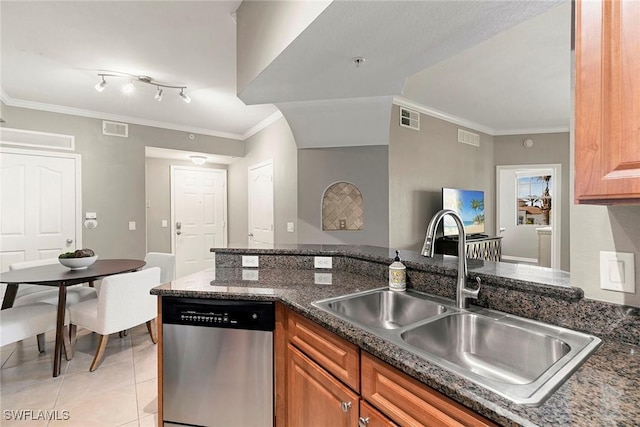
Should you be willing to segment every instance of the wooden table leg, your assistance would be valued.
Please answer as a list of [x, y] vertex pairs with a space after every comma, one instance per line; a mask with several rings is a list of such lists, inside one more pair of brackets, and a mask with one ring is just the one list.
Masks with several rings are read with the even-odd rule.
[[14, 303], [17, 293], [19, 284], [9, 284], [7, 286], [3, 300], [1, 309], [3, 310], [12, 307]]
[[57, 377], [60, 376], [63, 346], [64, 323], [66, 310], [66, 286], [63, 284], [59, 284], [59, 293], [57, 317], [56, 330], [56, 337], [54, 354], [53, 377]]

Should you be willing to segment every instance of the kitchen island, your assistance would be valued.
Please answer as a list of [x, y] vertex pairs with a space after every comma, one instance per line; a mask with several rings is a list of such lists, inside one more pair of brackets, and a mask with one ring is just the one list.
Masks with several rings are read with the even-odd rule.
[[[555, 392], [539, 408], [518, 405], [345, 321], [312, 306], [313, 301], [387, 286], [387, 267], [396, 253], [386, 248], [343, 246], [296, 245], [267, 250], [247, 249], [216, 249], [216, 268], [203, 271], [155, 288], [152, 293], [164, 297], [176, 297], [274, 301], [309, 320], [476, 413], [500, 425], [589, 425], [636, 425], [640, 417], [640, 362], [638, 350], [638, 309], [586, 300], [579, 288], [570, 286], [568, 273], [540, 268], [482, 261], [470, 263], [469, 276], [480, 276], [483, 282], [478, 305], [594, 334], [603, 340], [603, 345]], [[427, 260], [416, 253], [406, 252], [401, 254], [406, 265], [409, 287], [450, 298], [454, 290], [456, 257], [442, 256]], [[332, 269], [314, 269], [314, 256], [331, 256], [333, 261]], [[241, 255], [259, 255], [259, 268], [242, 268]]]

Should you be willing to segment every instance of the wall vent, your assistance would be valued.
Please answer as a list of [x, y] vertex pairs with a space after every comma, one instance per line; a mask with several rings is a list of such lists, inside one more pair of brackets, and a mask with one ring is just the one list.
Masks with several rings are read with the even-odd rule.
[[400, 126], [405, 127], [416, 130], [420, 130], [420, 113], [416, 111], [411, 110], [404, 107], [400, 107]]
[[103, 134], [105, 135], [121, 137], [128, 137], [128, 124], [124, 123], [115, 122], [109, 121], [103, 121]]
[[480, 143], [479, 138], [479, 134], [477, 134], [467, 131], [460, 129], [458, 129], [458, 142], [474, 146], [479, 147]]

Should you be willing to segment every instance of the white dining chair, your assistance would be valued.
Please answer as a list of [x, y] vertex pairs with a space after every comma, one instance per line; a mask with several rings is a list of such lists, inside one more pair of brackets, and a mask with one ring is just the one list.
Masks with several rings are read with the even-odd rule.
[[109, 334], [125, 330], [141, 324], [146, 323], [152, 342], [156, 343], [155, 319], [157, 315], [157, 297], [150, 294], [150, 289], [160, 284], [160, 277], [161, 271], [159, 267], [154, 267], [134, 272], [115, 275], [106, 277], [102, 281], [97, 300], [86, 301], [69, 307], [70, 319], [71, 353], [73, 354], [77, 337], [76, 333], [78, 326], [88, 329], [100, 335], [99, 342], [89, 371], [95, 371], [103, 360]]
[[[44, 335], [45, 332], [51, 331], [56, 329], [57, 312], [57, 307], [46, 303], [37, 303], [35, 304], [23, 305], [0, 310], [0, 346], [4, 346], [19, 341], [38, 335]], [[68, 333], [65, 333], [63, 342], [66, 358], [70, 360], [70, 345]], [[65, 318], [65, 326], [69, 324], [69, 316], [67, 311]]]
[[144, 257], [146, 263], [145, 268], [159, 267], [161, 270], [160, 283], [163, 284], [171, 281], [175, 279], [175, 255], [170, 253], [150, 252]]
[[[14, 307], [43, 303], [57, 307], [58, 303], [59, 290], [58, 287], [40, 285], [20, 284], [13, 306]], [[95, 289], [80, 284], [67, 287], [66, 307], [85, 301], [97, 298], [97, 293]], [[48, 259], [19, 262], [10, 264], [9, 271], [18, 270], [40, 266], [58, 264], [57, 258], [52, 258]], [[40, 352], [45, 352], [45, 338], [43, 333], [38, 333], [37, 338], [38, 348]]]

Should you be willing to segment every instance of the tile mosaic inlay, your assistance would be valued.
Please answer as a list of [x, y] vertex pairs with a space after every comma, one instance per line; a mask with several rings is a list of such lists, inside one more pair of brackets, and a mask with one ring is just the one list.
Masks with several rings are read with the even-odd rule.
[[322, 203], [322, 230], [362, 230], [364, 226], [364, 206], [362, 194], [356, 186], [350, 183], [344, 182], [339, 182], [330, 186], [324, 193]]

